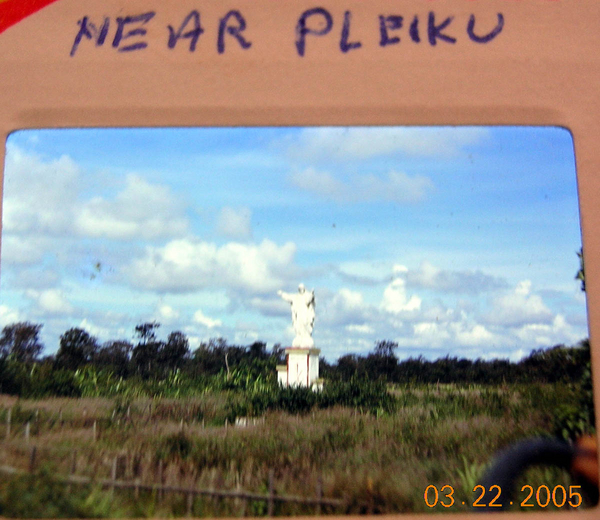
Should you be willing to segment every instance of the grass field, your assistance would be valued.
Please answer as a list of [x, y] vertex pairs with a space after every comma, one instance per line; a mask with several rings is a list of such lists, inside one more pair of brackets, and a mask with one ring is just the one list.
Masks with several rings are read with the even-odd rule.
[[[188, 399], [67, 399], [20, 400], [0, 395], [0, 465], [28, 469], [32, 447], [37, 447], [34, 476], [0, 476], [0, 514], [7, 516], [169, 516], [186, 514], [186, 496], [175, 494], [161, 497], [155, 492], [144, 492], [100, 490], [97, 486], [70, 487], [55, 482], [56, 475], [67, 475], [75, 469], [77, 475], [110, 479], [116, 467], [118, 479], [180, 486], [266, 493], [272, 469], [276, 494], [314, 497], [317, 484], [325, 497], [344, 499], [345, 506], [324, 508], [321, 513], [380, 513], [464, 511], [474, 499], [473, 488], [496, 451], [520, 439], [555, 433], [557, 410], [576, 405], [578, 396], [573, 386], [535, 384], [491, 387], [444, 385], [389, 388], [400, 404], [392, 413], [362, 413], [353, 408], [337, 407], [296, 415], [271, 411], [243, 428], [232, 423], [227, 404], [230, 398], [225, 391]], [[266, 502], [198, 497], [191, 504], [194, 516], [252, 516], [266, 514]], [[550, 486], [573, 484], [568, 473], [550, 468], [535, 468], [522, 478], [524, 484]], [[455, 503], [451, 508], [428, 508], [422, 495], [428, 485], [453, 487]], [[279, 515], [315, 514], [315, 506], [277, 503], [274, 512]], [[10, 435], [6, 433], [9, 409], [11, 418]], [[24, 438], [29, 421], [29, 442]]]

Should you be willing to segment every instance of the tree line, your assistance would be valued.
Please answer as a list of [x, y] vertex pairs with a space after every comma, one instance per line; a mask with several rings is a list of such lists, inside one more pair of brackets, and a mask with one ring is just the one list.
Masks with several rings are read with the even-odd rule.
[[408, 383], [419, 384], [441, 383], [488, 384], [521, 383], [554, 383], [560, 381], [579, 381], [583, 374], [590, 359], [590, 345], [587, 339], [574, 346], [557, 345], [550, 348], [535, 349], [527, 356], [515, 363], [507, 359], [471, 359], [447, 356], [433, 360], [426, 360], [423, 356], [413, 357], [400, 361], [395, 354], [398, 344], [391, 341], [378, 341], [371, 353], [364, 355], [349, 354], [341, 357], [332, 365], [321, 359], [320, 369], [324, 377], [347, 379], [352, 376], [372, 378], [383, 378], [387, 381], [400, 384]]
[[[58, 349], [54, 355], [42, 356], [44, 346], [39, 335], [43, 325], [27, 322], [20, 322], [5, 326], [0, 337], [0, 392], [20, 395], [28, 392], [27, 385], [37, 385], [33, 392], [61, 395], [76, 394], [72, 375], [85, 368], [123, 380], [150, 381], [164, 381], [177, 372], [191, 384], [205, 384], [208, 379], [223, 375], [226, 382], [233, 372], [250, 380], [255, 377], [276, 385], [276, 364], [285, 364], [285, 350], [278, 343], [268, 350], [265, 343], [257, 341], [245, 346], [229, 344], [224, 338], [211, 339], [192, 351], [187, 336], [179, 331], [172, 331], [165, 340], [159, 340], [157, 334], [160, 324], [156, 322], [141, 323], [135, 327], [133, 341], [113, 340], [102, 343], [82, 328], [71, 328], [60, 336]], [[476, 360], [448, 356], [431, 361], [421, 356], [400, 360], [396, 357], [397, 343], [389, 340], [375, 342], [373, 350], [366, 355], [347, 354], [332, 363], [320, 358], [320, 375], [327, 380], [342, 381], [357, 378], [401, 384], [455, 383], [474, 384], [495, 384], [525, 382], [553, 383], [559, 381], [579, 381], [590, 358], [590, 348], [587, 339], [574, 346], [559, 345], [546, 349], [536, 349], [517, 363], [506, 359]]]

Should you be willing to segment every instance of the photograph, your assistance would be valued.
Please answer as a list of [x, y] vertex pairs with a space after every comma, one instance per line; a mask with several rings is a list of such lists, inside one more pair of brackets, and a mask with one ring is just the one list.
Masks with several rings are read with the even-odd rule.
[[8, 517], [234, 517], [474, 512], [585, 509], [598, 503], [598, 469], [583, 254], [573, 137], [565, 128], [546, 126], [417, 126], [281, 127], [74, 128], [21, 130], [8, 135], [4, 168], [0, 265], [0, 515]]

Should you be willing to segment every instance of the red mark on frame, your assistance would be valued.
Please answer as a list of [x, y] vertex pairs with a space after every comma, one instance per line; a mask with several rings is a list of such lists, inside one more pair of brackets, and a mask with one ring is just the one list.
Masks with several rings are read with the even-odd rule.
[[0, 33], [27, 17], [31, 15], [57, 0], [0, 0]]

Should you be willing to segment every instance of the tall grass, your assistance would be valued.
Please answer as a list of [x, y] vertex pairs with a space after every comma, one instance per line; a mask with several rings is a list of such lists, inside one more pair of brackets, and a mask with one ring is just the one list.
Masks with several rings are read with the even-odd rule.
[[[74, 460], [78, 474], [109, 478], [115, 456], [119, 461], [119, 477], [157, 483], [160, 473], [165, 484], [266, 492], [269, 470], [274, 470], [277, 493], [314, 496], [317, 482], [322, 481], [323, 495], [346, 499], [346, 507], [322, 512], [353, 513], [392, 513], [430, 511], [423, 501], [423, 490], [429, 485], [453, 485], [458, 502], [473, 500], [469, 490], [496, 451], [520, 439], [536, 435], [551, 435], [555, 428], [557, 405], [577, 405], [578, 392], [567, 384], [548, 385], [478, 386], [434, 385], [394, 387], [391, 392], [369, 391], [347, 394], [347, 405], [335, 404], [331, 394], [271, 393], [257, 390], [244, 394], [234, 390], [212, 390], [195, 397], [173, 399], [132, 397], [26, 400], [0, 397], [0, 438], [4, 439], [7, 411], [11, 407], [11, 438], [0, 447], [0, 463], [27, 468], [31, 446], [36, 444], [40, 464], [52, 463], [52, 474], [69, 474]], [[70, 515], [94, 516], [95, 506], [100, 508], [98, 515], [168, 516], [186, 514], [185, 499], [174, 495], [159, 502], [153, 494], [117, 492], [114, 504], [106, 511], [100, 505], [106, 492], [81, 490], [91, 509], [70, 509], [59, 500], [51, 507], [60, 507]], [[240, 516], [244, 503], [200, 498], [193, 503], [195, 516]], [[265, 397], [267, 403], [260, 410], [253, 403], [251, 411], [263, 419], [246, 428], [234, 428], [231, 419], [235, 406], [253, 402], [252, 394]], [[314, 507], [279, 503], [277, 514], [313, 514]], [[556, 473], [546, 485], [570, 485], [568, 474]], [[263, 502], [248, 503], [245, 514], [265, 514]], [[12, 494], [5, 482], [0, 489], [0, 504], [6, 505]], [[31, 444], [24, 444], [24, 425], [31, 421]], [[13, 484], [17, 486], [37, 486], [35, 479]], [[92, 439], [92, 424], [96, 421], [97, 439]], [[374, 407], [364, 405], [377, 397]], [[467, 508], [457, 504], [453, 511]]]

